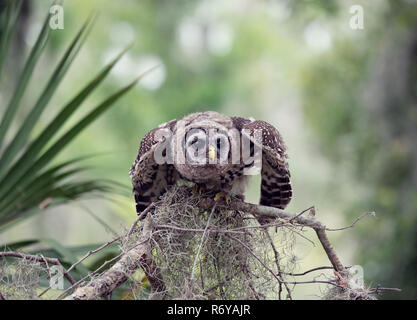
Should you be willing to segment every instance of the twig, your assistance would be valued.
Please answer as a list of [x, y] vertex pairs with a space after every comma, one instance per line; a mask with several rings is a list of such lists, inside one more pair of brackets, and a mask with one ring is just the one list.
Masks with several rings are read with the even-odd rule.
[[156, 206], [159, 202], [156, 202], [152, 203], [144, 210], [140, 213], [130, 228], [126, 236], [126, 238], [129, 238], [131, 235], [134, 229], [137, 225], [137, 223], [147, 215], [150, 210]]
[[328, 284], [344, 289], [346, 289], [347, 288], [343, 286], [338, 284], [331, 281], [319, 280], [310, 280], [306, 281], [295, 281], [285, 282], [288, 284], [298, 285], [301, 284], [316, 284], [314, 283]]
[[[115, 242], [120, 240], [122, 236], [119, 236], [115, 238], [102, 245], [96, 249], [88, 251], [83, 257], [71, 266], [68, 270], [68, 272], [69, 272], [86, 259], [92, 255], [102, 250], [110, 245]], [[155, 207], [156, 203], [152, 203], [137, 217], [126, 235], [126, 239], [129, 238], [137, 224], [153, 207]], [[66, 292], [71, 289], [75, 288], [80, 283], [87, 278], [93, 274], [89, 274], [83, 278], [69, 288], [62, 294], [57, 298], [59, 298]], [[109, 263], [120, 257], [123, 254], [119, 254], [119, 255], [112, 259], [107, 264], [107, 262], [94, 272], [95, 273], [98, 271], [103, 267]], [[40, 296], [50, 289], [50, 287], [43, 292], [38, 296]]]
[[73, 289], [75, 289], [83, 282], [88, 278], [91, 277], [96, 274], [102, 269], [109, 264], [118, 259], [123, 255], [123, 252], [111, 259], [106, 261], [99, 267], [94, 271], [88, 274], [82, 278], [70, 287], [63, 291], [56, 299], [58, 300], [65, 296], [67, 292], [68, 292]]
[[43, 256], [32, 255], [19, 253], [17, 252], [7, 251], [9, 252], [0, 252], [0, 257], [11, 257], [29, 260], [31, 260], [45, 264], [49, 269], [48, 263], [54, 265], [58, 265], [61, 269], [62, 267], [64, 277], [72, 284], [76, 283], [75, 282], [74, 280], [66, 269], [64, 268], [59, 260], [55, 258], [46, 258]]
[[293, 219], [294, 220], [306, 212], [311, 210], [314, 209], [314, 206], [312, 206], [302, 211], [288, 221], [290, 223], [292, 223]]
[[210, 224], [211, 219], [217, 205], [217, 202], [215, 202], [213, 206], [210, 214], [205, 228], [203, 233], [199, 247], [193, 264], [192, 273], [190, 279], [190, 283], [192, 284], [194, 277], [195, 270], [196, 266], [200, 253], [205, 237], [207, 230]]
[[[265, 232], [269, 240], [274, 253], [275, 261], [277, 267], [278, 275], [281, 279], [283, 282], [281, 266], [279, 261], [280, 259], [279, 253], [278, 252], [273, 242], [273, 240], [268, 231], [268, 230], [263, 231]], [[286, 283], [284, 284], [287, 291], [288, 297], [290, 300], [292, 299], [291, 294], [291, 292], [287, 284]], [[279, 295], [279, 300], [281, 300], [282, 286], [281, 282], [280, 284], [279, 282], [279, 290], [278, 297]]]
[[[305, 217], [299, 214], [294, 214], [277, 208], [260, 205], [257, 205], [244, 202], [238, 199], [234, 199], [227, 205], [225, 202], [222, 206], [230, 210], [237, 210], [253, 214], [256, 217], [273, 217], [287, 220], [291, 220], [301, 225], [314, 229], [327, 255], [335, 270], [344, 273], [346, 270], [338, 257], [327, 236], [326, 231], [326, 226], [313, 217]], [[214, 200], [207, 197], [201, 200], [198, 205], [202, 208], [208, 209], [212, 207]]]
[[292, 273], [282, 272], [283, 274], [291, 276], [303, 276], [307, 274], [315, 271], [324, 270], [331, 270], [335, 268], [328, 266], [323, 266], [321, 267], [317, 267], [306, 271], [301, 273]]
[[140, 242], [126, 252], [121, 254], [121, 259], [112, 266], [112, 267], [85, 286], [79, 288], [71, 295], [65, 298], [67, 300], [85, 300], [94, 299], [109, 295], [117, 287], [126, 281], [130, 275], [134, 273], [137, 269], [142, 268], [145, 272], [152, 287], [156, 292], [151, 293], [154, 297], [159, 295], [159, 298], [163, 298], [163, 292], [165, 291], [165, 287], [161, 279], [155, 263], [153, 262], [150, 243], [149, 241], [152, 233], [151, 217], [148, 215], [145, 221]]
[[378, 295], [382, 292], [380, 291], [385, 291], [383, 290], [390, 291], [401, 292], [402, 290], [398, 288], [392, 288], [382, 287], [379, 285], [375, 288], [373, 288], [369, 290], [369, 293], [374, 293]]
[[155, 226], [155, 229], [158, 229], [163, 228], [176, 230], [180, 231], [191, 232], [213, 233], [230, 233], [243, 234], [243, 232], [237, 231], [236, 231], [233, 229], [210, 229], [212, 228], [204, 229], [196, 229], [179, 227], [171, 225], [161, 225], [163, 224]]
[[357, 222], [358, 222], [365, 217], [369, 215], [371, 216], [375, 216], [376, 215], [375, 212], [367, 212], [355, 219], [355, 221], [350, 225], [345, 227], [339, 228], [326, 228], [327, 231], [339, 231], [348, 229], [354, 227]]
[[250, 247], [249, 247], [243, 242], [239, 239], [232, 236], [228, 234], [225, 235], [227, 236], [241, 244], [244, 248], [245, 247], [252, 256], [268, 271], [269, 271], [278, 282], [279, 283], [283, 282], [274, 271], [267, 266], [253, 251]]
[[69, 272], [75, 268], [75, 267], [81, 263], [86, 259], [92, 255], [102, 250], [107, 247], [111, 244], [119, 240], [120, 238], [121, 237], [117, 237], [113, 239], [104, 244], [97, 248], [93, 250], [88, 251], [85, 255], [71, 266], [68, 270], [68, 272]]
[[329, 259], [335, 270], [340, 272], [344, 274], [346, 273], [346, 271], [345, 267], [344, 267], [330, 242], [324, 229], [315, 229], [317, 235]]
[[[343, 275], [347, 270], [341, 262], [329, 240], [326, 231], [344, 230], [352, 227], [365, 216], [373, 213], [367, 213], [359, 217], [349, 226], [337, 229], [328, 228], [313, 216], [302, 216], [311, 207], [297, 214], [292, 213], [276, 208], [246, 203], [238, 199], [234, 199], [228, 204], [222, 201], [214, 201], [211, 197], [199, 197], [197, 206], [202, 209], [211, 211], [204, 229], [193, 229], [171, 225], [162, 225], [152, 226], [152, 217], [147, 213], [158, 204], [156, 203], [151, 204], [139, 215], [125, 235], [118, 237], [87, 253], [67, 270], [63, 272], [70, 277], [69, 272], [90, 256], [124, 237], [128, 239], [135, 229], [140, 219], [147, 216], [144, 222], [141, 236], [134, 246], [125, 250], [111, 260], [107, 261], [100, 267], [77, 282], [71, 281], [71, 287], [65, 290], [58, 298], [64, 297], [66, 293], [75, 288], [74, 292], [65, 299], [94, 299], [109, 296], [115, 288], [121, 285], [139, 268], [143, 269], [151, 285], [153, 298], [165, 298], [166, 288], [159, 269], [152, 257], [152, 251], [155, 240], [153, 235], [163, 231], [154, 229], [168, 228], [190, 232], [202, 232], [201, 240], [194, 261], [190, 279], [193, 283], [199, 257], [208, 233], [213, 232], [221, 232], [241, 245], [277, 280], [280, 286], [285, 285], [289, 294], [290, 292], [288, 285], [292, 284], [321, 283], [331, 284], [335, 286], [347, 288], [333, 281], [321, 281], [317, 280], [307, 281], [284, 281], [282, 275], [301, 276], [317, 270], [333, 269]], [[273, 271], [246, 243], [231, 234], [236, 233], [241, 233], [253, 228], [267, 229], [272, 226], [289, 226], [289, 222], [293, 225], [311, 228], [315, 231], [320, 242], [327, 255], [332, 267], [319, 267], [300, 273], [288, 273], [281, 271], [277, 248], [273, 247], [278, 274]], [[259, 226], [246, 226], [229, 229], [210, 229], [210, 222], [215, 211], [218, 207], [228, 210], [240, 211], [251, 214], [256, 218], [265, 217], [280, 219], [272, 223]], [[45, 264], [58, 264], [62, 266], [57, 259], [26, 255], [18, 253], [8, 253], [12, 256], [20, 258], [32, 258]], [[82, 287], [77, 287], [88, 278], [98, 273], [103, 267], [116, 260], [118, 260], [112, 267]], [[400, 291], [396, 288], [383, 288], [378, 286], [369, 292], [379, 294], [380, 290], [387, 290]], [[6, 256], [8, 252], [0, 254], [0, 256]], [[211, 292], [211, 288], [204, 293]]]

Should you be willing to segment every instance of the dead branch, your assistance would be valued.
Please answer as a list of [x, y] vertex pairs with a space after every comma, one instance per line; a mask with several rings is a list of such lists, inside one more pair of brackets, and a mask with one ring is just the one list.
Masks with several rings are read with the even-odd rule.
[[[281, 297], [282, 286], [284, 284], [290, 296], [290, 291], [287, 285], [310, 283], [323, 283], [332, 284], [338, 291], [351, 293], [348, 283], [341, 278], [349, 275], [347, 268], [342, 263], [327, 236], [326, 231], [332, 231], [340, 229], [329, 229], [313, 215], [304, 216], [303, 213], [309, 211], [311, 208], [296, 214], [272, 207], [247, 203], [238, 199], [234, 199], [229, 203], [222, 201], [215, 201], [208, 195], [199, 195], [191, 205], [211, 213], [204, 229], [191, 227], [186, 224], [177, 226], [158, 221], [153, 226], [150, 209], [156, 209], [157, 203], [152, 204], [137, 218], [125, 235], [116, 238], [89, 252], [67, 270], [63, 271], [65, 276], [70, 277], [69, 272], [88, 257], [118, 240], [122, 241], [122, 252], [111, 260], [106, 262], [100, 267], [77, 282], [71, 281], [72, 286], [64, 291], [58, 298], [65, 296], [70, 290], [76, 290], [64, 299], [79, 300], [95, 299], [108, 296], [119, 286], [125, 282], [137, 269], [142, 269], [148, 279], [151, 286], [151, 299], [163, 299], [168, 292], [158, 265], [151, 254], [155, 247], [160, 247], [158, 233], [168, 229], [179, 232], [202, 232], [198, 253], [195, 257], [191, 275], [191, 282], [193, 281], [197, 260], [206, 235], [215, 234], [222, 234], [236, 242], [268, 271], [279, 283], [279, 297]], [[277, 274], [243, 241], [239, 239], [238, 235], [250, 230], [263, 229], [266, 233], [269, 227], [279, 227], [307, 227], [314, 230], [332, 266], [315, 268], [300, 274], [296, 274], [282, 271], [280, 265], [278, 252], [269, 236], [269, 239], [274, 251], [277, 268]], [[257, 218], [261, 217], [276, 218], [276, 220], [266, 225], [257, 226], [251, 225], [241, 225], [224, 228], [215, 225], [211, 226], [210, 219], [215, 209], [250, 214]], [[285, 281], [281, 275], [299, 276], [321, 269], [334, 269], [335, 273], [340, 275], [339, 280], [319, 281], [315, 279], [311, 281]], [[46, 258], [42, 256], [33, 256], [10, 252], [0, 253], [0, 256], [11, 256], [21, 258], [29, 258], [47, 264], [60, 264], [57, 259]], [[146, 215], [145, 221], [140, 230], [140, 236], [131, 247], [127, 249], [127, 241], [136, 229], [138, 221]], [[371, 299], [370, 293], [378, 294], [383, 290], [398, 290], [394, 288], [384, 288], [378, 287], [359, 296], [365, 299]], [[99, 276], [99, 273], [103, 267], [117, 260], [113, 266]], [[365, 214], [354, 221], [351, 225], [340, 230], [352, 227], [367, 214]], [[219, 280], [218, 284], [212, 287], [222, 291], [223, 282]], [[181, 210], [181, 204], [174, 201], [170, 205], [179, 206], [177, 210]], [[202, 285], [204, 290], [204, 275], [200, 274]], [[91, 279], [89, 283], [81, 286], [87, 278]], [[255, 297], [259, 299], [258, 292], [254, 291]], [[208, 293], [212, 289], [207, 289], [202, 292]], [[191, 206], [184, 202], [184, 206]]]
[[355, 219], [355, 221], [350, 225], [345, 227], [339, 228], [328, 228], [325, 230], [330, 231], [340, 231], [345, 230], [351, 228], [353, 228], [356, 224], [358, 222], [368, 215], [374, 217], [376, 216], [376, 213], [374, 212], [367, 212], [363, 214]]
[[[108, 295], [118, 286], [127, 280], [132, 273], [139, 268], [143, 269], [147, 275], [152, 287], [153, 292], [161, 292], [165, 291], [165, 286], [161, 279], [161, 275], [154, 276], [158, 269], [154, 262], [150, 257], [151, 248], [148, 242], [152, 229], [148, 223], [143, 230], [142, 238], [145, 242], [122, 255], [120, 261], [99, 277], [92, 281], [87, 285], [78, 289], [70, 296], [65, 299], [92, 299]], [[233, 210], [249, 213], [256, 217], [274, 217], [285, 221], [277, 222], [270, 225], [280, 225], [288, 223], [312, 228], [315, 232], [334, 269], [343, 274], [347, 272], [340, 260], [329, 240], [326, 233], [326, 226], [314, 217], [306, 217], [302, 215], [306, 210], [297, 214], [292, 213], [276, 208], [252, 204], [244, 202], [238, 199], [233, 199], [231, 203], [227, 204], [224, 201], [216, 202], [210, 197], [201, 197], [198, 206], [205, 210], [212, 210], [217, 206], [224, 209]], [[181, 228], [182, 231], [203, 232], [203, 240], [205, 232], [223, 232], [228, 236], [239, 242], [242, 246], [249, 250], [250, 255], [255, 254], [244, 243], [229, 234], [238, 230], [222, 230], [210, 229], [208, 223], [206, 229], [193, 229]], [[264, 265], [280, 283], [292, 284], [294, 283], [284, 281], [268, 267]], [[155, 228], [173, 228], [179, 229], [178, 227], [165, 225], [159, 225]], [[131, 234], [138, 220], [137, 219], [127, 235]], [[260, 258], [255, 255], [255, 258], [262, 264], [264, 263]], [[293, 284], [299, 284], [299, 281]]]
[[152, 294], [153, 298], [162, 298], [165, 290], [165, 286], [161, 280], [155, 263], [153, 262], [150, 241], [152, 230], [151, 216], [149, 214], [145, 220], [141, 239], [138, 244], [123, 254], [118, 262], [105, 272], [85, 286], [79, 288], [72, 294], [64, 299], [69, 300], [87, 300], [96, 299], [111, 294], [114, 289], [126, 281], [134, 272], [140, 268], [144, 269], [153, 290]]
[[48, 268], [49, 269], [48, 263], [49, 264], [56, 265], [62, 268], [64, 277], [72, 284], [76, 283], [75, 282], [74, 280], [66, 269], [64, 268], [59, 260], [55, 258], [46, 258], [42, 255], [32, 255], [15, 252], [7, 251], [9, 252], [0, 252], [0, 257], [12, 257], [16, 258], [29, 260], [45, 264]]
[[[233, 199], [231, 203], [229, 204], [224, 203], [219, 206], [227, 207], [228, 209], [233, 210], [241, 211], [252, 214], [256, 217], [273, 217], [286, 220], [291, 221], [300, 225], [314, 229], [322, 246], [335, 270], [345, 274], [346, 270], [328, 239], [326, 232], [326, 226], [322, 223], [313, 217], [305, 217], [299, 214], [294, 214], [277, 208], [260, 205], [252, 204], [244, 202], [239, 199]], [[211, 208], [214, 204], [214, 200], [210, 198], [203, 198], [199, 204], [202, 208], [207, 209]]]

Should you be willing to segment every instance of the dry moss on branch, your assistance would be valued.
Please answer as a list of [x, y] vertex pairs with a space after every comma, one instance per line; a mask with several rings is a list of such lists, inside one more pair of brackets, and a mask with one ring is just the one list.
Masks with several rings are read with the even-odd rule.
[[[165, 193], [161, 199], [146, 210], [147, 217], [140, 224], [138, 219], [125, 234], [90, 252], [67, 270], [72, 269], [87, 257], [98, 252], [109, 244], [119, 240], [121, 252], [116, 263], [104, 272], [98, 269], [63, 292], [60, 297], [75, 290], [67, 299], [95, 299], [108, 296], [121, 284], [128, 282], [132, 289], [129, 298], [176, 299], [291, 299], [294, 288], [301, 284], [327, 285], [321, 297], [325, 299], [372, 299], [371, 293], [378, 293], [377, 289], [367, 289], [360, 285], [349, 283], [350, 277], [349, 272], [340, 261], [326, 234], [327, 227], [312, 216], [303, 216], [304, 212], [295, 214], [274, 208], [254, 205], [237, 200], [228, 205], [212, 202], [212, 195], [192, 195], [190, 188], [183, 186], [175, 186]], [[294, 254], [296, 238], [305, 238], [305, 230], [314, 230], [332, 266], [324, 266], [301, 272], [298, 268], [298, 261]], [[300, 281], [298, 277], [325, 269], [333, 269], [338, 277], [330, 277], [322, 272], [312, 280]], [[276, 217], [275, 221], [268, 225], [259, 225], [255, 216]], [[152, 290], [149, 294], [144, 293], [144, 279], [148, 281]], [[134, 275], [140, 270], [147, 276], [139, 280]], [[323, 274], [325, 279], [318, 279]]]
[[[285, 278], [282, 271], [289, 272], [293, 269], [284, 267], [284, 261], [291, 261], [288, 257], [276, 256], [272, 247], [273, 243], [266, 228], [261, 228], [254, 217], [243, 212], [221, 208], [215, 209], [212, 213], [209, 225], [207, 225], [211, 211], [199, 208], [200, 197], [192, 196], [188, 188], [182, 187], [177, 187], [172, 189], [164, 195], [152, 214], [152, 226], [157, 233], [152, 238], [154, 251], [153, 257], [161, 272], [162, 279], [166, 287], [166, 299], [276, 299], [291, 294], [289, 286], [284, 286]], [[279, 228], [277, 233], [282, 233], [281, 238], [286, 240], [280, 243], [281, 253], [287, 253], [291, 251], [293, 237], [289, 236], [288, 231]]]

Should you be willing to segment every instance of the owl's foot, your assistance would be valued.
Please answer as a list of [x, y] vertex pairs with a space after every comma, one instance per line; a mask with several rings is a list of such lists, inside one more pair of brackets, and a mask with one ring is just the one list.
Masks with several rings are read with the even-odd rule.
[[200, 195], [204, 194], [206, 191], [206, 187], [204, 186], [199, 186], [198, 190], [199, 194]]
[[220, 192], [216, 194], [214, 198], [214, 201], [218, 201], [223, 198], [226, 202], [228, 205], [231, 201], [231, 199], [230, 195], [224, 192]]

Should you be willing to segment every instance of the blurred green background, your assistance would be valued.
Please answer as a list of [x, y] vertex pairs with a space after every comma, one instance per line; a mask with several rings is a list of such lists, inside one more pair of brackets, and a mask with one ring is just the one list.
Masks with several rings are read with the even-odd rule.
[[[22, 101], [30, 103], [45, 84], [63, 49], [93, 10], [100, 13], [91, 33], [34, 131], [34, 135], [53, 118], [54, 112], [112, 58], [132, 41], [133, 46], [112, 71], [110, 75], [81, 108], [81, 116], [106, 96], [156, 64], [161, 66], [142, 79], [138, 85], [81, 135], [60, 155], [58, 160], [93, 154], [99, 155], [87, 160], [90, 168], [84, 175], [94, 178], [112, 179], [130, 188], [128, 173], [144, 134], [161, 123], [196, 111], [215, 110], [225, 114], [265, 120], [279, 128], [288, 147], [294, 197], [287, 209], [295, 213], [314, 205], [319, 219], [330, 227], [341, 227], [349, 224], [364, 212], [375, 211], [376, 217], [363, 219], [354, 228], [329, 234], [345, 265], [362, 265], [366, 284], [403, 288], [401, 293], [384, 293], [384, 298], [417, 299], [417, 279], [414, 275], [417, 263], [417, 0], [356, 0], [350, 1], [302, 0], [228, 0], [173, 1], [169, 0], [128, 0], [119, 2], [108, 0], [73, 0], [64, 2], [64, 29], [51, 30], [51, 40]], [[29, 239], [52, 239], [67, 247], [103, 242], [130, 225], [135, 218], [134, 200], [129, 197], [115, 194], [104, 197], [89, 197], [45, 210], [0, 234], [0, 244]], [[18, 68], [32, 46], [50, 5], [49, 1], [30, 0], [25, 2], [13, 48], [0, 89], [0, 113], [18, 75]], [[298, 271], [328, 263], [322, 250], [301, 239], [297, 241]], [[353, 15], [350, 11], [351, 5], [362, 5], [364, 12], [364, 29], [352, 29], [349, 23]], [[318, 285], [307, 285], [296, 290], [295, 298], [315, 299], [320, 292]], [[254, 177], [247, 198], [254, 203], [259, 197], [259, 177]], [[27, 110], [23, 109], [16, 116], [24, 120]], [[75, 123], [76, 116], [67, 125]]]

